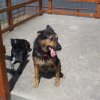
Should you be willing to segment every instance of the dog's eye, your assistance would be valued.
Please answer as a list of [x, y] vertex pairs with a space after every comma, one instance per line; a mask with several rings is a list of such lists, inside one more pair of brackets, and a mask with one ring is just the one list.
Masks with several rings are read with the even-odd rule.
[[53, 37], [49, 39], [52, 41], [55, 39]]

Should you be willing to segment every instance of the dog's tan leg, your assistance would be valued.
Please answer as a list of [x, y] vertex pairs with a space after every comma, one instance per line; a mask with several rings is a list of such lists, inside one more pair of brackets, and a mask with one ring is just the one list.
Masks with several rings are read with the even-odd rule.
[[33, 74], [33, 77], [35, 77], [35, 74]]
[[56, 86], [60, 85], [60, 61], [57, 66], [55, 66], [56, 75], [55, 80], [55, 84]]
[[65, 78], [64, 74], [61, 72], [60, 71], [60, 76], [61, 78]]
[[35, 78], [34, 87], [38, 87], [39, 83], [39, 71], [38, 66], [35, 65], [34, 67], [35, 71]]

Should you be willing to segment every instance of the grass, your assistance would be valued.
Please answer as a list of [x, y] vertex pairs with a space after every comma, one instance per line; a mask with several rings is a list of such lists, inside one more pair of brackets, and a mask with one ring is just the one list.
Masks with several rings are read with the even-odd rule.
[[[31, 16], [33, 14], [23, 14], [25, 15], [21, 15], [17, 17], [13, 18], [13, 24], [17, 23]], [[1, 24], [1, 28], [2, 30], [9, 26], [8, 24], [8, 20], [2, 19], [0, 19]], [[7, 24], [6, 25], [6, 23], [7, 23]]]
[[24, 15], [20, 15], [20, 16], [13, 19], [13, 23], [16, 23], [27, 18], [31, 16], [31, 14], [29, 15], [30, 14], [26, 14]]
[[[31, 15], [27, 14], [24, 14], [26, 15], [20, 15], [20, 16], [13, 19], [13, 23], [16, 23], [29, 17]], [[8, 20], [4, 19], [0, 19], [2, 25], [3, 24], [8, 23]]]
[[1, 24], [8, 23], [8, 20], [2, 19], [0, 19], [1, 23]]

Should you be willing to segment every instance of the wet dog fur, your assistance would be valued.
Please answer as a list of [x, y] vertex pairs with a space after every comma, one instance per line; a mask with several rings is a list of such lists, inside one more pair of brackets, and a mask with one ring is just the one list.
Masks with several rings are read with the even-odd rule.
[[56, 73], [55, 78], [55, 86], [58, 86], [60, 83], [60, 77], [64, 77], [63, 73], [61, 73], [61, 64], [59, 58], [57, 56], [56, 51], [60, 51], [62, 48], [60, 44], [58, 42], [58, 37], [57, 35], [52, 28], [48, 25], [47, 26], [45, 30], [38, 31], [38, 33], [37, 31], [38, 35], [34, 42], [32, 57], [34, 62], [34, 66], [35, 74], [34, 73], [35, 78], [34, 87], [38, 87], [39, 83], [39, 72], [44, 72], [46, 73], [54, 71]]

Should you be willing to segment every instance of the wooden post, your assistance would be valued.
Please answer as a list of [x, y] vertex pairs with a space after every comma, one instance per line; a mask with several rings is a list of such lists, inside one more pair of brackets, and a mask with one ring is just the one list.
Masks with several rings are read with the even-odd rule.
[[[7, 12], [8, 16], [8, 20], [9, 26], [13, 25], [13, 20], [12, 15], [12, 11], [9, 11]], [[11, 0], [6, 0], [7, 7], [10, 7], [11, 5]], [[12, 28], [10, 31], [13, 30]]]
[[[97, 9], [97, 13], [99, 16], [100, 12], [100, 3], [98, 3]], [[95, 17], [98, 18], [100, 17]]]
[[9, 83], [8, 84], [7, 72], [6, 68], [5, 59], [4, 52], [5, 54], [3, 43], [2, 36], [1, 27], [1, 23], [0, 26], [0, 100], [9, 100], [10, 96]]
[[37, 12], [37, 6], [35, 6], [35, 15]]
[[53, 14], [51, 13], [50, 12], [52, 9], [52, 0], [49, 0], [49, 6], [48, 10], [49, 10], [49, 14]]
[[39, 12], [43, 11], [42, 10], [42, 0], [39, 0]]
[[18, 18], [19, 16], [19, 7], [18, 9]]
[[[63, 11], [64, 11], [63, 7], [62, 10]], [[62, 15], [63, 15], [63, 14], [62, 13]]]
[[77, 10], [78, 13], [77, 18], [79, 15], [79, 7]]
[[24, 5], [24, 16], [26, 14], [25, 10], [26, 10]]

